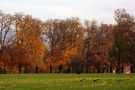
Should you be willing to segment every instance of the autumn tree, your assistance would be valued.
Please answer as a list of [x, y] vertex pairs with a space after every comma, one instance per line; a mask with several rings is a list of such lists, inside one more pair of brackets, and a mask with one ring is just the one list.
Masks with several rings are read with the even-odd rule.
[[[31, 58], [33, 58], [33, 62], [35, 62], [35, 66], [36, 70], [35, 72], [38, 72], [38, 70], [40, 66], [40, 65], [42, 62], [42, 60], [44, 56], [44, 51], [45, 47], [44, 49], [45, 46], [43, 42], [41, 37], [41, 33], [44, 28], [44, 25], [40, 20], [32, 18], [31, 16], [25, 15], [21, 15], [21, 18], [17, 16], [20, 16], [20, 14], [17, 15], [16, 13], [15, 17], [16, 23], [15, 21], [16, 28], [15, 26], [16, 32], [17, 43], [16, 46], [17, 44], [17, 49], [21, 50], [25, 50], [26, 51], [30, 54]], [[20, 21], [17, 21], [18, 20]]]
[[[3, 13], [4, 12], [0, 12], [0, 63], [2, 64], [3, 63], [7, 63], [7, 61], [2, 59], [4, 57], [2, 56], [6, 56], [4, 55], [5, 51], [6, 47], [7, 49], [7, 46], [12, 44], [13, 42], [13, 38], [15, 34], [14, 35], [14, 31], [12, 27], [13, 27], [13, 19], [12, 15]], [[3, 65], [0, 66], [3, 67]]]
[[[79, 41], [80, 38], [80, 42], [82, 40], [82, 36], [83, 32], [82, 34], [83, 31], [81, 23], [80, 23], [78, 18], [68, 18], [70, 19], [62, 20], [51, 20], [47, 22], [46, 23], [46, 32], [47, 40], [45, 41], [48, 41], [49, 47], [49, 49], [48, 47], [51, 57], [51, 63], [55, 64], [58, 63], [58, 65], [62, 66], [67, 63], [69, 62], [67, 60], [73, 56], [71, 55], [75, 55], [75, 53], [69, 54], [69, 52], [77, 52], [77, 48], [75, 48], [75, 47]], [[51, 64], [50, 65], [51, 67]]]
[[99, 31], [97, 35], [98, 37], [97, 38], [98, 44], [97, 42], [98, 46], [96, 49], [97, 52], [100, 52], [100, 54], [97, 54], [96, 57], [97, 67], [99, 68], [98, 72], [103, 72], [101, 73], [106, 72], [112, 72], [112, 65], [110, 61], [109, 60], [109, 51], [112, 46], [113, 42], [113, 25], [109, 24], [110, 25], [101, 23], [99, 27]]
[[[117, 9], [115, 12], [115, 18], [114, 16], [116, 23], [116, 25], [114, 29], [114, 42], [113, 46], [111, 50], [111, 54], [114, 58], [115, 56], [115, 59], [117, 63], [117, 73], [121, 73], [122, 71], [122, 69], [121, 69], [125, 63], [125, 60], [129, 60], [128, 55], [129, 55], [128, 50], [129, 52], [129, 45], [130, 47], [129, 39], [130, 35], [129, 37], [129, 31], [130, 33], [133, 29], [134, 25], [134, 17], [128, 13], [127, 13], [125, 9]], [[128, 61], [127, 63], [129, 63]]]
[[94, 54], [96, 54], [96, 52], [94, 52], [95, 47], [97, 47], [96, 40], [97, 34], [96, 36], [98, 28], [98, 27], [95, 20], [91, 21], [93, 22], [87, 21], [85, 21], [85, 25], [86, 29], [84, 30], [86, 30], [84, 34], [85, 36], [83, 45], [82, 49], [83, 47], [83, 53], [82, 51], [85, 61], [86, 59], [86, 73], [90, 72], [87, 70], [89, 70], [89, 66], [93, 64], [94, 60]]
[[99, 72], [104, 72], [105, 70], [108, 71], [109, 64], [110, 64], [108, 60], [109, 52], [108, 54], [109, 49], [112, 45], [112, 33], [113, 25], [109, 25], [105, 24], [98, 25], [96, 21], [95, 20], [91, 21], [87, 21], [89, 20], [85, 21], [85, 28], [84, 39], [82, 50], [83, 48], [82, 52], [82, 56], [85, 60], [86, 66], [86, 73], [91, 72], [96, 72], [101, 73]]

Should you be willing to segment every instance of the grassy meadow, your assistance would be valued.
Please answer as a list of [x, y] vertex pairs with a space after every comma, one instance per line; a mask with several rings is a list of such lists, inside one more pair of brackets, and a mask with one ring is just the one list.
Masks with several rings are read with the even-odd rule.
[[135, 74], [127, 74], [129, 75], [123, 74], [5, 74], [7, 75], [1, 74], [0, 77], [0, 90], [135, 90]]

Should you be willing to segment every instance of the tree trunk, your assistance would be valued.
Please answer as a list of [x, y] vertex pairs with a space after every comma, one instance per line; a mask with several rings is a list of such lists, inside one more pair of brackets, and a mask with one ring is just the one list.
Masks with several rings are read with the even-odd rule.
[[19, 71], [18, 71], [20, 75], [22, 72], [22, 65], [19, 65]]
[[110, 68], [110, 73], [113, 73], [113, 70], [111, 65]]
[[97, 70], [97, 73], [101, 73], [101, 72], [98, 62], [96, 66]]
[[61, 73], [63, 68], [63, 65], [62, 64], [58, 66], [60, 67], [57, 69], [59, 69], [59, 73]]
[[116, 73], [119, 73], [117, 74], [121, 73], [121, 66], [120, 68], [121, 56], [119, 51], [118, 57], [117, 66]]
[[53, 71], [53, 67], [50, 63], [50, 73], [54, 72]]
[[130, 67], [131, 73], [135, 73], [135, 66], [132, 66]]
[[39, 73], [39, 68], [37, 64], [36, 63], [35, 72], [35, 73]]
[[89, 56], [88, 53], [89, 55], [89, 50], [88, 48], [87, 52], [86, 56], [87, 54], [86, 59], [86, 73], [90, 72], [89, 71], [89, 63], [88, 65], [89, 61], [88, 63]]

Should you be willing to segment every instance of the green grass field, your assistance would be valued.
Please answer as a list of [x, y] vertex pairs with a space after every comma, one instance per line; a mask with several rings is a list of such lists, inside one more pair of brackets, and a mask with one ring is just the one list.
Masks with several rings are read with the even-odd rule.
[[9, 74], [5, 75], [0, 75], [0, 90], [135, 90], [135, 74], [124, 75], [124, 74], [119, 75], [117, 74], [19, 74]]

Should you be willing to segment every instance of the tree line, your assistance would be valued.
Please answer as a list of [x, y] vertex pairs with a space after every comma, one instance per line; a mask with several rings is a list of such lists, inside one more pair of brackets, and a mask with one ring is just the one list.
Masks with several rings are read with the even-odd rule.
[[72, 17], [65, 19], [54, 19], [56, 20], [51, 19], [44, 21], [37, 18], [34, 18], [30, 15], [26, 15], [22, 13], [17, 13], [13, 15], [4, 13], [0, 10], [0, 73], [112, 73], [115, 68], [117, 73], [122, 73], [125, 66], [129, 66], [131, 68], [131, 72], [134, 73], [135, 71], [135, 21], [135, 17], [124, 9], [117, 9], [114, 13], [115, 24], [109, 24], [99, 23], [95, 20], [89, 21], [91, 20], [85, 20], [83, 23], [80, 19], [76, 17]]

